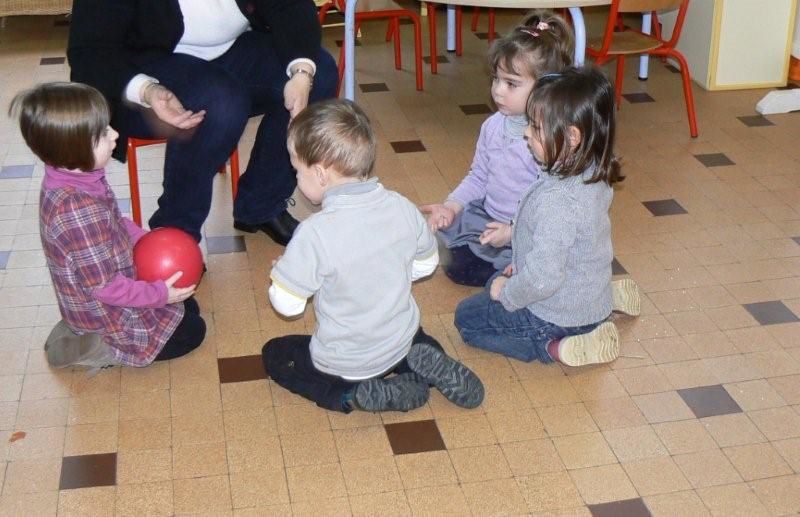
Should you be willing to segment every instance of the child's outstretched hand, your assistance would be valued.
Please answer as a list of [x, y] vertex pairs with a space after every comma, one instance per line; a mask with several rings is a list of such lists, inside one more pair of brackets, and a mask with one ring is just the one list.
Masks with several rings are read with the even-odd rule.
[[490, 298], [495, 301], [499, 300], [499, 297], [504, 285], [508, 281], [508, 277], [503, 275], [498, 275], [492, 282], [490, 289]]
[[427, 216], [427, 221], [431, 230], [435, 232], [441, 229], [449, 227], [453, 222], [457, 214], [457, 210], [453, 207], [446, 204], [433, 204], [420, 206], [420, 211]]
[[483, 245], [489, 245], [498, 248], [508, 245], [511, 241], [511, 225], [494, 221], [493, 221], [486, 224], [486, 228], [479, 238], [479, 242]]
[[503, 276], [509, 277], [513, 275], [513, 264], [508, 264], [510, 265], [506, 266], [502, 273]]
[[170, 304], [181, 302], [193, 295], [196, 289], [196, 284], [187, 287], [181, 288], [174, 287], [175, 282], [183, 275], [183, 271], [178, 271], [164, 281], [168, 289], [168, 298], [167, 302]]

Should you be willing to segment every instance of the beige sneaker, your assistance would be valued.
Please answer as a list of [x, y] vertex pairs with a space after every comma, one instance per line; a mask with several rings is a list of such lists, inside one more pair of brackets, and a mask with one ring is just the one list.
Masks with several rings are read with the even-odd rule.
[[99, 369], [120, 364], [111, 351], [110, 347], [103, 342], [100, 334], [88, 333], [80, 335], [74, 333], [61, 319], [51, 331], [45, 343], [45, 349], [49, 365], [54, 368], [64, 368], [72, 366], [85, 366], [91, 369]]
[[641, 308], [640, 295], [638, 286], [632, 279], [626, 278], [612, 282], [612, 295], [613, 311], [623, 313], [632, 316], [639, 316]]
[[582, 366], [592, 364], [608, 363], [616, 359], [619, 354], [619, 336], [616, 326], [610, 322], [604, 322], [588, 334], [570, 336], [561, 340], [559, 351], [560, 362], [570, 366]]

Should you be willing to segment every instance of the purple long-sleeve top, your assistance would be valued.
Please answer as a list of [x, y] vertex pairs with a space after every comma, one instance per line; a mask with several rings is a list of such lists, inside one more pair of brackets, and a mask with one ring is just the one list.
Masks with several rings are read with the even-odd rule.
[[454, 201], [464, 207], [474, 200], [484, 199], [484, 209], [494, 220], [507, 224], [513, 219], [522, 196], [539, 176], [539, 169], [523, 137], [507, 135], [504, 129], [506, 116], [498, 112], [486, 119], [481, 128], [471, 169], [456, 189], [448, 196], [448, 200]]

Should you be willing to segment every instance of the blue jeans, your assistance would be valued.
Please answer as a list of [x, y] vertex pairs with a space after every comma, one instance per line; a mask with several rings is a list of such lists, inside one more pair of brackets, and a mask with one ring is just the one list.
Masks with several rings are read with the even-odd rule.
[[488, 289], [461, 301], [456, 309], [454, 320], [463, 340], [469, 345], [527, 362], [538, 360], [544, 363], [553, 362], [547, 350], [548, 343], [568, 336], [588, 333], [602, 322], [576, 327], [562, 327], [540, 319], [526, 308], [511, 312], [507, 311], [500, 302], [491, 300]]
[[[286, 209], [286, 199], [290, 197], [296, 185], [295, 173], [291, 166], [286, 146], [286, 138], [289, 114], [284, 105], [283, 90], [287, 80], [285, 65], [276, 53], [270, 35], [255, 31], [248, 31], [241, 35], [226, 53], [210, 62], [184, 54], [172, 54], [144, 65], [141, 72], [156, 78], [176, 95], [185, 108], [193, 111], [206, 110], [205, 119], [192, 131], [176, 131], [155, 120], [150, 110], [123, 108], [117, 119], [123, 126], [121, 133], [140, 138], [169, 138], [164, 166], [163, 194], [158, 201], [158, 208], [149, 221], [150, 227], [173, 226], [181, 228], [200, 240], [200, 230], [210, 210], [214, 175], [237, 144], [250, 117], [263, 114], [245, 173], [240, 178], [237, 197], [234, 204], [234, 219], [243, 223], [256, 224], [268, 221]], [[317, 70], [309, 102], [334, 97], [337, 80], [337, 67], [332, 57], [321, 48], [315, 60]]]

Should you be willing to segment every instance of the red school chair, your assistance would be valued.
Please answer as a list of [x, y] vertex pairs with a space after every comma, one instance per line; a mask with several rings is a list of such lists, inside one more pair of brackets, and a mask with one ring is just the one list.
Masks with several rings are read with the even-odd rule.
[[[401, 46], [399, 26], [399, 19], [405, 17], [411, 19], [413, 24], [414, 36], [415, 58], [416, 90], [423, 91], [421, 28], [421, 23], [418, 14], [408, 9], [404, 9], [391, 0], [362, 0], [356, 4], [355, 23], [356, 34], [360, 30], [361, 22], [367, 20], [389, 18], [389, 26], [387, 32], [387, 41], [392, 36], [394, 40], [394, 48], [395, 68], [399, 70], [402, 65]], [[345, 0], [330, 0], [319, 8], [319, 22], [323, 24], [328, 11], [334, 7], [344, 14]], [[339, 79], [337, 86], [337, 96], [341, 85], [345, 66], [344, 44], [342, 44], [338, 63]], [[435, 60], [431, 61], [431, 72], [435, 73]]]
[[[129, 137], [127, 147], [127, 164], [129, 177], [132, 218], [135, 223], [142, 227], [138, 172], [137, 156], [136, 152], [137, 148], [152, 145], [166, 143], [167, 139], [146, 139]], [[238, 147], [232, 151], [229, 159], [231, 172], [230, 176], [233, 200], [235, 199], [237, 191], [239, 175], [239, 164]], [[223, 175], [226, 171], [226, 166], [224, 163], [218, 172]]]
[[[609, 16], [603, 36], [588, 39], [586, 53], [595, 59], [596, 65], [602, 65], [612, 59], [616, 59], [615, 100], [619, 109], [621, 99], [625, 60], [626, 56], [645, 54], [663, 59], [671, 57], [679, 63], [691, 137], [698, 137], [698, 132], [688, 63], [682, 53], [676, 49], [688, 8], [689, 0], [613, 0], [609, 12]], [[618, 15], [624, 13], [644, 13], [678, 8], [678, 12], [671, 38], [667, 41], [662, 38], [660, 24], [654, 19], [654, 32], [651, 36], [639, 30], [628, 27], [621, 23]]]

